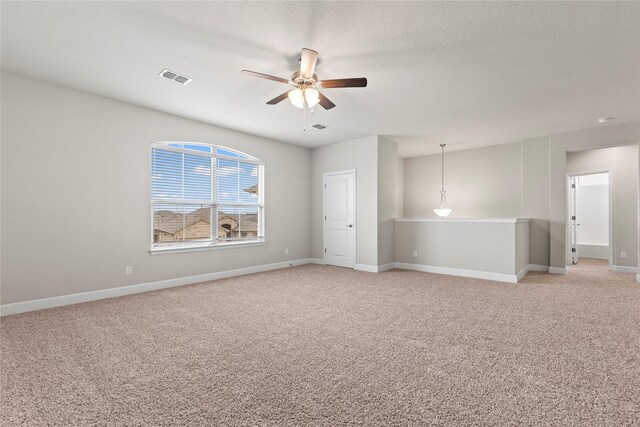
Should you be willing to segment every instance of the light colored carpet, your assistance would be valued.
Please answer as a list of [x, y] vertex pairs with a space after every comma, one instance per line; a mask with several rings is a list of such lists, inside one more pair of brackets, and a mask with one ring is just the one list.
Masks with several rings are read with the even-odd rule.
[[576, 425], [640, 425], [640, 287], [633, 274], [612, 274], [598, 261], [584, 261], [564, 277], [532, 272], [518, 285], [397, 270], [379, 274], [312, 265], [7, 317], [1, 320], [1, 425], [160, 425], [221, 426], [246, 425], [270, 426], [405, 425]]

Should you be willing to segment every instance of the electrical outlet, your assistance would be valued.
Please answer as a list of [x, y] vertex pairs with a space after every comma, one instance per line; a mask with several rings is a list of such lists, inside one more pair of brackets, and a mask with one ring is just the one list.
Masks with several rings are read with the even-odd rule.
[[285, 248], [284, 253], [286, 254], [290, 253], [289, 252], [288, 248]]
[[418, 255], [418, 254], [417, 250], [413, 250], [413, 257], [417, 257]]
[[620, 256], [621, 259], [627, 259], [628, 256], [626, 251], [621, 251]]
[[133, 266], [126, 266], [125, 269], [125, 275], [128, 276], [132, 275], [133, 274], [132, 267]]

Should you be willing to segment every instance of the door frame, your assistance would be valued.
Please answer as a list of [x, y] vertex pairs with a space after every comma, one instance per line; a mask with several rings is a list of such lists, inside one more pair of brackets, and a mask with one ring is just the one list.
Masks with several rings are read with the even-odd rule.
[[[570, 222], [569, 239], [567, 243], [567, 265], [576, 265], [579, 261], [579, 245], [577, 241], [578, 234], [577, 225], [577, 188], [576, 184], [579, 180], [577, 179], [578, 175], [571, 175], [569, 178], [569, 186], [568, 191], [569, 195], [569, 199], [567, 217], [568, 225]], [[574, 214], [576, 214], [576, 219], [574, 219]], [[575, 250], [575, 256], [574, 253], [574, 248]]]
[[323, 262], [326, 266], [326, 253], [324, 249], [326, 248], [326, 178], [329, 176], [350, 173], [353, 175], [354, 186], [353, 191], [353, 198], [352, 202], [353, 206], [354, 238], [354, 269], [357, 264], [357, 236], [358, 232], [357, 215], [357, 176], [356, 169], [349, 169], [345, 170], [323, 173], [323, 186], [322, 190], [323, 198], [322, 219], [323, 229]]
[[567, 265], [572, 265], [569, 264], [571, 257], [571, 217], [570, 208], [571, 186], [571, 178], [579, 176], [608, 173], [609, 189], [608, 187], [609, 211], [609, 270], [613, 271], [614, 253], [614, 226], [613, 213], [614, 215], [613, 198], [614, 188], [613, 179], [614, 173], [612, 169], [606, 168], [601, 169], [594, 169], [568, 173], [566, 179], [567, 191], [566, 210], [567, 214], [566, 223], [566, 239]]

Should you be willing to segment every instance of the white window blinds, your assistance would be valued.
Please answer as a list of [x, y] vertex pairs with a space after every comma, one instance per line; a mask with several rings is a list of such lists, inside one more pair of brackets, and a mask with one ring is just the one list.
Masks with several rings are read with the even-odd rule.
[[210, 246], [236, 242], [264, 241], [264, 207], [263, 186], [264, 166], [262, 162], [252, 157], [228, 148], [202, 144], [184, 143], [153, 143], [151, 153], [152, 248], [177, 246], [184, 247]]

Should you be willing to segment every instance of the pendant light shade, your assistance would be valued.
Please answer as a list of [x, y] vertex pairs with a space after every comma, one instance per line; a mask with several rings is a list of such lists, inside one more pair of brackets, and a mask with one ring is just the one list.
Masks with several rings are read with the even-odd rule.
[[448, 208], [441, 208], [437, 209], [433, 209], [433, 210], [437, 215], [441, 217], [445, 217], [449, 215], [452, 211], [452, 209]]
[[442, 171], [442, 185], [440, 193], [440, 204], [438, 208], [432, 210], [440, 217], [447, 217], [453, 210], [447, 207], [446, 196], [446, 192], [444, 188], [444, 148], [447, 144], [440, 144], [441, 149]]

